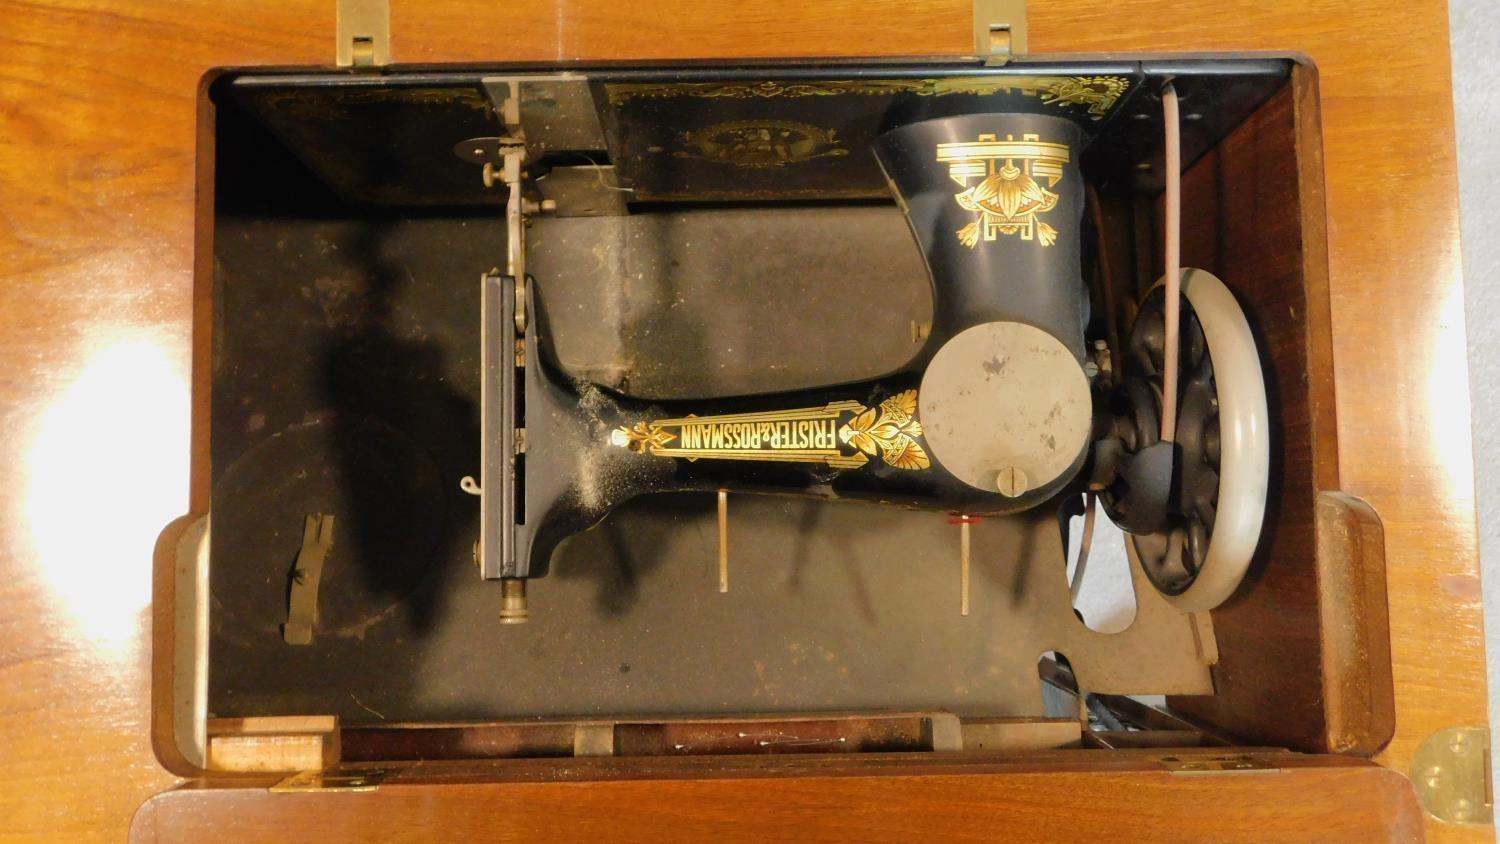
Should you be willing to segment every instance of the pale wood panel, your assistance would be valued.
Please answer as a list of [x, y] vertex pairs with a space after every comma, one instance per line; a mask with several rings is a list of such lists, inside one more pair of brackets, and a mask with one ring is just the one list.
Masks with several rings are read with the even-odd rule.
[[440, 826], [443, 839], [501, 841], [819, 841], [904, 842], [922, 840], [990, 842], [1212, 841], [1225, 842], [1403, 842], [1421, 840], [1420, 811], [1407, 783], [1398, 774], [1374, 766], [1330, 767], [1314, 756], [1315, 767], [1285, 768], [1275, 773], [1222, 776], [1182, 776], [1127, 763], [1096, 773], [1027, 770], [1025, 765], [991, 765], [1006, 770], [1003, 788], [988, 775], [901, 775], [748, 779], [730, 772], [713, 779], [508, 784], [384, 784], [379, 793], [277, 795], [249, 788], [232, 793], [187, 789], [160, 796], [143, 808], [132, 828], [132, 841], [165, 844], [210, 840], [230, 825], [241, 842], [285, 841], [290, 828], [300, 839], [357, 842], [424, 841]]
[[[149, 581], [150, 538], [129, 522], [104, 518], [121, 506], [155, 502], [163, 512], [187, 507], [186, 444], [141, 443], [142, 453], [173, 468], [167, 477], [110, 478], [106, 463], [70, 464], [45, 434], [91, 409], [83, 393], [115, 375], [100, 352], [123, 348], [161, 357], [168, 379], [187, 380], [191, 302], [194, 99], [198, 77], [209, 66], [246, 63], [323, 63], [331, 56], [332, 2], [104, 2], [0, 2], [0, 361], [0, 464], [13, 469], [0, 501], [0, 727], [8, 751], [0, 763], [0, 819], [23, 837], [118, 840], [135, 805], [173, 780], [156, 766], [148, 747], [148, 622], [139, 587]], [[1387, 528], [1399, 732], [1382, 760], [1403, 769], [1418, 741], [1440, 726], [1486, 722], [1476, 555], [1445, 5], [1439, 0], [1392, 2], [1032, 0], [1032, 46], [1036, 52], [1301, 49], [1321, 67], [1342, 486], [1374, 504]], [[550, 3], [398, 2], [394, 55], [405, 61], [498, 60], [515, 58], [961, 52], [968, 48], [967, 3], [862, 2], [724, 4], [576, 2], [560, 4], [556, 25]], [[81, 430], [105, 434], [125, 423], [174, 425], [181, 397], [167, 389], [162, 402], [122, 402], [118, 417]], [[69, 494], [54, 473], [76, 471], [77, 536], [67, 536]], [[102, 612], [78, 584], [93, 582], [120, 599]]]

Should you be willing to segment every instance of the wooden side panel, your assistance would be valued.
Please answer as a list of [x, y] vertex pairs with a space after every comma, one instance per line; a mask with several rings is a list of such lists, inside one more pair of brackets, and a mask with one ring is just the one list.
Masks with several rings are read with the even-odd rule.
[[322, 841], [381, 842], [440, 840], [528, 841], [916, 841], [1258, 841], [1418, 841], [1423, 839], [1421, 815], [1411, 785], [1395, 771], [1316, 757], [1287, 758], [1280, 771], [1193, 775], [1170, 773], [1151, 760], [1097, 772], [1069, 771], [1063, 762], [1046, 766], [988, 763], [1006, 772], [917, 775], [921, 768], [898, 763], [899, 774], [760, 778], [745, 769], [721, 771], [716, 779], [616, 780], [585, 782], [383, 782], [374, 791], [277, 794], [262, 788], [183, 788], [154, 797], [134, 816], [130, 841], [160, 844], [214, 840], [230, 829], [240, 842]]
[[1268, 527], [1246, 587], [1213, 615], [1220, 651], [1215, 697], [1174, 698], [1175, 709], [1250, 741], [1280, 744], [1311, 751], [1374, 754], [1388, 742], [1395, 729], [1386, 598], [1383, 536], [1378, 517], [1367, 504], [1335, 492], [1339, 484], [1322, 160], [1316, 75], [1303, 65], [1290, 85], [1185, 176], [1184, 263], [1213, 269], [1236, 291], [1262, 343], [1273, 415], [1273, 473], [1267, 513]]
[[1183, 264], [1207, 268], [1219, 275], [1238, 296], [1260, 341], [1273, 415], [1272, 442], [1273, 463], [1265, 532], [1247, 583], [1235, 597], [1212, 614], [1220, 651], [1213, 697], [1174, 698], [1175, 709], [1250, 741], [1280, 744], [1311, 751], [1377, 749], [1389, 736], [1331, 738], [1329, 722], [1357, 723], [1358, 716], [1325, 711], [1325, 705], [1349, 699], [1327, 697], [1325, 690], [1343, 667], [1325, 661], [1321, 611], [1316, 499], [1319, 490], [1339, 488], [1326, 262], [1323, 246], [1322, 164], [1314, 132], [1300, 134], [1307, 121], [1316, 129], [1316, 99], [1313, 74], [1300, 69], [1296, 78], [1184, 176]]
[[1378, 516], [1368, 504], [1344, 493], [1324, 492], [1317, 498], [1322, 620], [1322, 661], [1325, 668], [1325, 704], [1328, 744], [1332, 751], [1373, 755], [1390, 740], [1396, 725], [1387, 603], [1384, 530]]

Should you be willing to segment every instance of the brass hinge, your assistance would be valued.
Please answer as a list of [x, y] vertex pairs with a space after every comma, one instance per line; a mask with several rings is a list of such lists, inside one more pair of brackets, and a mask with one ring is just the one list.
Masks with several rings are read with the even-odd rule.
[[336, 0], [336, 64], [342, 67], [370, 67], [390, 64], [390, 0]]
[[271, 793], [301, 793], [321, 791], [349, 791], [356, 792], [375, 791], [385, 776], [385, 772], [380, 770], [360, 771], [341, 771], [336, 769], [331, 771], [304, 771], [291, 775], [269, 787]]
[[1027, 52], [1027, 19], [1026, 0], [974, 0], [973, 11], [973, 22], [975, 53], [988, 65], [1002, 65]]
[[1280, 768], [1262, 759], [1249, 755], [1237, 754], [1230, 755], [1196, 756], [1188, 755], [1163, 757], [1158, 762], [1171, 773], [1183, 775], [1250, 774], [1263, 774], [1280, 772]]
[[1488, 729], [1481, 727], [1452, 727], [1435, 732], [1421, 743], [1412, 758], [1410, 776], [1423, 808], [1434, 817], [1445, 822], [1489, 825], [1493, 820], [1490, 743]]

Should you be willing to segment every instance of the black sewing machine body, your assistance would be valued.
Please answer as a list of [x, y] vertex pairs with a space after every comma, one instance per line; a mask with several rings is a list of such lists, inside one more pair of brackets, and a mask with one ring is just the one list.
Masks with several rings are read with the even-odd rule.
[[[912, 361], [874, 380], [774, 394], [650, 403], [589, 383], [570, 380], [547, 347], [546, 284], [532, 277], [524, 290], [537, 323], [525, 333], [522, 387], [499, 400], [524, 408], [526, 447], [516, 463], [490, 467], [486, 488], [517, 492], [525, 514], [501, 517], [515, 537], [500, 564], [501, 577], [543, 575], [557, 541], [595, 523], [621, 502], [645, 493], [724, 490], [853, 498], [968, 515], [995, 515], [1028, 509], [1055, 497], [1081, 466], [1093, 422], [1083, 340], [1088, 300], [1079, 270], [1083, 188], [1077, 164], [1084, 134], [1071, 120], [1023, 113], [989, 113], [913, 124], [887, 134], [878, 150], [893, 185], [899, 184], [934, 282], [932, 325]], [[1005, 225], [955, 197], [985, 188], [986, 167], [1003, 188], [1019, 183], [1040, 199], [1022, 197], [1014, 218], [1025, 223]], [[1004, 456], [976, 465], [971, 453], [996, 437], [1008, 437]], [[495, 279], [498, 301], [513, 300], [515, 279]], [[499, 322], [509, 325], [515, 313], [504, 311]]]

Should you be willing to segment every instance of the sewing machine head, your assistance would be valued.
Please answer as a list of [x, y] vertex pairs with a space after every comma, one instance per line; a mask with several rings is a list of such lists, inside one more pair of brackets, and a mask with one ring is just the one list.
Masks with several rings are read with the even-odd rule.
[[[460, 143], [460, 154], [484, 165], [484, 180], [506, 190], [510, 253], [506, 272], [484, 275], [485, 379], [483, 477], [469, 487], [484, 499], [479, 556], [483, 576], [506, 581], [503, 621], [526, 620], [525, 580], [545, 574], [555, 546], [636, 495], [670, 491], [753, 492], [858, 499], [969, 517], [1011, 514], [1099, 493], [1113, 518], [1136, 535], [1152, 582], [1184, 609], [1209, 610], [1231, 594], [1254, 551], [1263, 510], [1268, 456], [1264, 391], [1253, 341], [1233, 299], [1215, 278], [1199, 271], [1187, 276], [1189, 340], [1179, 353], [1190, 372], [1177, 393], [1185, 424], [1164, 442], [1161, 374], [1168, 345], [1162, 307], [1148, 307], [1131, 335], [1124, 372], [1112, 372], [1105, 337], [1088, 337], [1090, 295], [1081, 275], [1086, 181], [1080, 166], [1093, 135], [1089, 121], [1046, 113], [1046, 97], [1028, 99], [1002, 86], [1021, 81], [997, 77], [988, 92], [939, 110], [892, 108], [864, 147], [835, 144], [833, 133], [786, 121], [726, 121], [682, 136], [693, 151], [675, 154], [753, 171], [829, 157], [873, 158], [907, 220], [932, 282], [932, 320], [912, 360], [877, 378], [781, 393], [657, 403], [566, 376], [550, 346], [547, 280], [526, 273], [526, 216], [551, 210], [544, 200], [529, 199], [532, 155], [520, 122], [502, 139]], [[1085, 79], [1074, 95], [1107, 109], [1128, 83]], [[1231, 406], [1220, 408], [1214, 359], [1231, 361]], [[503, 83], [501, 112], [519, 116], [524, 105], [521, 82]], [[1222, 540], [1214, 524], [1228, 501], [1233, 536]], [[1227, 471], [1222, 440], [1226, 420], [1232, 437]], [[1227, 494], [1220, 489], [1222, 475], [1245, 487]], [[1213, 313], [1192, 317], [1198, 303]], [[672, 96], [669, 84], [651, 96]]]
[[[410, 80], [350, 77], [315, 80], [272, 74], [223, 81], [226, 96], [262, 121], [341, 195], [379, 204], [503, 205], [507, 247], [481, 279], [480, 454], [462, 488], [481, 498], [476, 558], [483, 577], [503, 581], [503, 621], [527, 619], [526, 581], [546, 574], [555, 548], [635, 496], [677, 490], [719, 494], [741, 491], [858, 500], [929, 511], [960, 520], [1043, 510], [1066, 515], [1095, 500], [1128, 532], [1151, 583], [1184, 610], [1208, 610], [1231, 596], [1259, 541], [1269, 466], [1265, 391], [1254, 338], [1230, 291], [1207, 272], [1182, 273], [1179, 318], [1162, 283], [1144, 298], [1132, 326], [1120, 326], [1109, 279], [1094, 181], [1136, 179], [1167, 188], [1162, 158], [1175, 136], [1191, 161], [1271, 91], [1286, 64], [1269, 62], [922, 68], [607, 69], [574, 73], [451, 74]], [[905, 247], [845, 231], [828, 249], [861, 249], [860, 236], [919, 255], [931, 285], [931, 317], [913, 323], [909, 359], [860, 379], [773, 391], [659, 400], [634, 389], [626, 375], [570, 372], [550, 317], [568, 306], [569, 277], [554, 241], [534, 256], [527, 230], [537, 221], [604, 215], [628, 219], [682, 207], [777, 208], [791, 203], [896, 204], [910, 227]], [[1163, 104], [1177, 98], [1169, 83], [1216, 109], [1163, 129]], [[438, 125], [454, 156], [392, 155], [432, 135]], [[349, 146], [360, 119], [381, 127], [384, 145]], [[826, 325], [826, 334], [860, 344], [860, 324]], [[447, 109], [429, 125], [416, 116], [434, 103]], [[680, 248], [658, 232], [651, 249]], [[599, 284], [629, 286], [629, 279], [604, 276]]]

